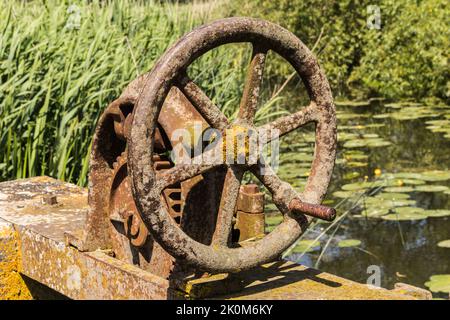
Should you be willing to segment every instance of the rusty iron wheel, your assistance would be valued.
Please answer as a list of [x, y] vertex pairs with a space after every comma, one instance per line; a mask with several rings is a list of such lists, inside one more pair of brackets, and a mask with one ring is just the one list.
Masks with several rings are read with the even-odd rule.
[[[310, 220], [304, 213], [330, 220], [334, 218], [335, 210], [319, 205], [326, 193], [334, 166], [336, 145], [336, 124], [335, 109], [329, 84], [315, 57], [297, 37], [282, 27], [266, 21], [249, 18], [227, 18], [200, 27], [185, 35], [161, 57], [149, 75], [136, 105], [129, 142], [129, 167], [132, 180], [133, 195], [142, 219], [153, 236], [171, 255], [202, 270], [213, 272], [230, 272], [247, 269], [275, 259], [294, 242], [306, 229]], [[304, 192], [298, 194], [291, 185], [281, 180], [270, 167], [261, 161], [253, 165], [228, 165], [216, 227], [211, 245], [202, 244], [192, 239], [180, 229], [161, 203], [160, 193], [174, 183], [188, 179], [212, 169], [218, 165], [209, 164], [193, 165], [179, 164], [157, 177], [152, 164], [154, 131], [161, 107], [172, 86], [178, 87], [197, 109], [210, 126], [222, 131], [232, 125], [219, 109], [187, 75], [185, 70], [193, 61], [206, 52], [220, 45], [238, 42], [250, 42], [253, 46], [253, 52], [241, 101], [238, 119], [234, 123], [258, 130], [253, 124], [267, 51], [272, 50], [281, 56], [293, 66], [304, 82], [311, 101], [309, 105], [290, 115], [281, 118], [261, 127], [279, 129], [280, 137], [307, 123], [315, 122], [316, 137], [313, 164]], [[240, 247], [229, 247], [229, 239], [234, 211], [242, 175], [246, 170], [250, 170], [272, 194], [274, 203], [284, 215], [284, 221], [269, 234], [259, 240]], [[265, 170], [265, 174], [261, 174], [261, 169]]]

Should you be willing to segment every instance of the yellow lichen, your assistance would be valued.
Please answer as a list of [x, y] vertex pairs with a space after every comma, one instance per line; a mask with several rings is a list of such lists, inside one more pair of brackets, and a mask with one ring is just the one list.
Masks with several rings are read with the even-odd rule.
[[223, 139], [222, 152], [223, 150], [223, 161], [226, 162], [228, 158], [229, 160], [230, 154], [233, 161], [237, 161], [239, 156], [243, 156], [248, 162], [250, 152], [249, 141], [249, 129], [243, 126], [235, 125], [225, 131]]
[[20, 273], [20, 250], [16, 250], [19, 246], [19, 239], [16, 231], [11, 228], [1, 228], [0, 241], [1, 245], [0, 276], [0, 300], [26, 300], [33, 299]]

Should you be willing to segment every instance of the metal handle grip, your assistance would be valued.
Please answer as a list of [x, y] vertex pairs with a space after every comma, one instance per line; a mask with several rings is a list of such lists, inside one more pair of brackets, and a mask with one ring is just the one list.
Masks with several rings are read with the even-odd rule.
[[295, 213], [301, 213], [327, 221], [333, 221], [336, 216], [336, 210], [333, 208], [321, 205], [317, 205], [304, 202], [298, 199], [292, 199], [289, 205], [289, 210]]

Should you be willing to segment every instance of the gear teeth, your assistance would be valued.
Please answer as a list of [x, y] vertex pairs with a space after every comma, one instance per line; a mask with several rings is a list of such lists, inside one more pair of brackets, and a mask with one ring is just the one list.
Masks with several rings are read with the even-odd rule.
[[126, 151], [124, 151], [117, 157], [115, 162], [113, 164], [113, 168], [114, 174], [124, 165], [127, 163], [127, 155]]

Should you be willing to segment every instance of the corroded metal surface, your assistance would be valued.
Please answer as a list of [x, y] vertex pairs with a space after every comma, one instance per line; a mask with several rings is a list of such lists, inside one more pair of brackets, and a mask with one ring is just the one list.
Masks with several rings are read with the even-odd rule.
[[248, 184], [246, 185], [242, 185], [240, 188], [239, 194], [237, 202], [237, 210], [243, 211], [249, 213], [264, 213], [264, 193], [260, 192], [259, 187], [255, 184]]
[[[309, 221], [304, 215], [290, 210], [291, 200], [296, 199], [307, 204], [302, 206], [306, 213], [317, 213], [317, 206], [325, 196], [334, 164], [336, 144], [336, 124], [335, 109], [329, 84], [316, 59], [305, 45], [290, 32], [269, 22], [247, 18], [230, 18], [217, 21], [194, 30], [183, 37], [162, 56], [148, 76], [135, 108], [129, 143], [129, 167], [132, 178], [132, 187], [135, 201], [144, 222], [155, 239], [167, 251], [181, 262], [190, 264], [201, 270], [224, 272], [248, 269], [276, 258], [303, 233]], [[227, 173], [212, 246], [196, 241], [176, 225], [160, 201], [160, 195], [166, 187], [215, 169], [217, 165], [206, 164], [196, 165], [177, 165], [164, 176], [157, 177], [153, 167], [152, 159], [155, 151], [152, 142], [156, 136], [155, 131], [163, 103], [173, 87], [178, 87], [212, 127], [222, 130], [238, 126], [257, 131], [252, 123], [258, 99], [266, 51], [272, 50], [280, 55], [292, 65], [303, 80], [311, 100], [310, 105], [298, 112], [280, 119], [263, 128], [279, 129], [277, 136], [284, 135], [308, 122], [314, 122], [316, 126], [316, 140], [313, 164], [304, 192], [300, 195], [289, 185], [280, 180], [276, 175], [261, 174], [259, 169], [271, 170], [261, 162], [251, 168], [244, 165], [227, 165]], [[238, 119], [232, 124], [201, 90], [186, 74], [187, 67], [197, 58], [209, 50], [226, 43], [249, 42], [253, 44], [254, 50], [240, 107]], [[275, 203], [285, 216], [284, 222], [270, 234], [248, 246], [235, 248], [228, 247], [231, 229], [231, 216], [235, 211], [237, 190], [242, 173], [249, 168], [271, 192]]]
[[[112, 102], [105, 110], [98, 123], [94, 137], [90, 160], [89, 183], [89, 208], [86, 227], [80, 233], [69, 232], [67, 236], [69, 243], [83, 251], [92, 251], [98, 249], [107, 249], [112, 250], [118, 259], [140, 267], [162, 277], [168, 278], [173, 268], [174, 259], [154, 241], [138, 213], [131, 193], [130, 178], [128, 174], [127, 147], [135, 103], [144, 83], [144, 77], [140, 76], [129, 84], [118, 99]], [[166, 171], [172, 167], [174, 163], [164, 154], [180, 142], [172, 139], [174, 131], [183, 128], [188, 128], [200, 123], [204, 129], [208, 125], [178, 88], [172, 88], [164, 103], [155, 132], [154, 147], [156, 152], [153, 158], [154, 170], [159, 173]], [[170, 215], [178, 225], [182, 223], [183, 209], [182, 188], [185, 195], [190, 193], [187, 184], [176, 183], [171, 185], [163, 191], [160, 200], [166, 207]], [[191, 225], [194, 218], [192, 214], [187, 214], [184, 219]], [[212, 188], [207, 187], [203, 196], [208, 194], [207, 190]], [[203, 222], [203, 229], [208, 230]]]
[[333, 221], [336, 216], [336, 209], [332, 208], [326, 206], [310, 204], [302, 201], [297, 198], [295, 198], [290, 201], [289, 206], [289, 210], [294, 213], [303, 213], [324, 220], [329, 221]]
[[237, 233], [238, 242], [253, 240], [259, 237], [260, 238], [264, 236], [265, 219], [264, 210], [264, 194], [261, 192], [256, 184], [247, 184], [240, 187], [237, 203], [236, 222], [234, 226], [235, 233]]
[[[223, 19], [199, 28], [180, 39], [159, 61], [151, 72], [132, 81], [119, 97], [108, 106], [99, 121], [93, 140], [90, 160], [88, 206], [83, 208], [87, 214], [84, 227], [66, 230], [67, 242], [81, 251], [105, 250], [118, 259], [164, 278], [170, 278], [176, 261], [178, 271], [199, 274], [203, 271], [222, 272], [248, 269], [274, 259], [298, 238], [309, 222], [303, 213], [329, 220], [334, 217], [333, 210], [318, 206], [327, 189], [334, 161], [336, 138], [335, 110], [327, 81], [316, 60], [299, 39], [285, 29], [265, 21], [245, 18]], [[237, 145], [237, 135], [255, 133], [260, 129], [253, 124], [258, 102], [267, 50], [273, 50], [293, 65], [305, 83], [312, 102], [309, 106], [292, 115], [268, 124], [269, 128], [279, 129], [278, 135], [283, 135], [308, 122], [316, 123], [316, 149], [311, 173], [304, 192], [299, 194], [288, 184], [280, 180], [261, 159], [249, 160], [247, 138], [241, 151]], [[249, 41], [253, 48], [237, 119], [231, 124], [220, 110], [187, 75], [186, 68], [203, 53], [224, 43]], [[249, 169], [272, 193], [274, 202], [285, 216], [284, 222], [263, 239], [241, 246], [233, 241], [233, 224], [238, 225], [247, 238], [259, 234], [263, 220], [262, 211], [255, 212], [258, 201], [236, 211], [241, 196], [240, 187], [243, 175]], [[221, 131], [222, 137], [215, 147], [201, 155], [191, 154], [195, 164], [175, 164], [164, 155], [180, 142], [174, 133], [179, 129], [195, 130], [196, 122], [200, 123], [201, 134], [209, 126]], [[213, 159], [214, 155], [231, 147], [233, 151], [231, 160], [236, 161], [243, 152], [244, 164], [232, 164], [209, 162], [197, 164], [196, 159]], [[48, 206], [65, 207], [64, 199], [54, 194], [42, 196], [41, 206], [32, 210], [48, 210]], [[186, 146], [193, 147], [204, 141], [181, 141]], [[201, 193], [193, 189], [202, 185]]]
[[262, 238], [264, 236], [265, 218], [264, 213], [250, 213], [238, 210], [236, 214], [236, 223], [234, 229], [237, 234], [237, 243], [244, 241], [250, 240], [254, 240], [258, 238]]

